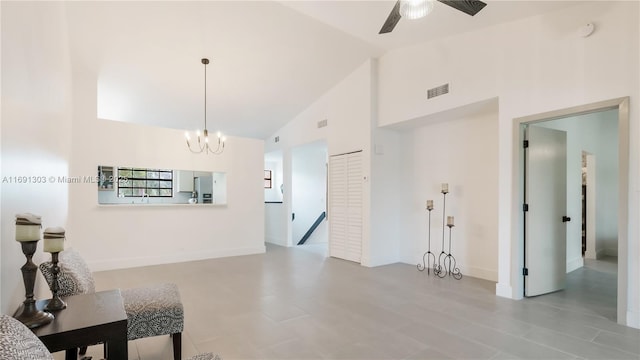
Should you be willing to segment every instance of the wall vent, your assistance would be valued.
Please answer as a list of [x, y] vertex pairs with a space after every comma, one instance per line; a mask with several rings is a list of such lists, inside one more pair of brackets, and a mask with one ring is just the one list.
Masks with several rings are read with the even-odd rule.
[[449, 93], [449, 84], [445, 84], [428, 90], [427, 93], [427, 98], [429, 99], [442, 95]]
[[280, 139], [279, 140], [279, 136], [277, 136], [274, 138], [274, 142], [277, 143], [278, 143]]
[[322, 120], [317, 122], [317, 127], [320, 128], [326, 127], [328, 123], [327, 119]]

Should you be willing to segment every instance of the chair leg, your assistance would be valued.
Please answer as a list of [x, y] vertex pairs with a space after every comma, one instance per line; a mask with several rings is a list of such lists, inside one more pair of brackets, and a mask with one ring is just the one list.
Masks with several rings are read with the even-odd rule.
[[87, 346], [82, 346], [81, 348], [80, 346], [79, 353], [81, 355], [85, 355], [87, 351]]
[[181, 343], [182, 345], [181, 338], [181, 333], [176, 333], [171, 335], [173, 342], [173, 344], [174, 360], [181, 360], [181, 352], [182, 354], [181, 347]]

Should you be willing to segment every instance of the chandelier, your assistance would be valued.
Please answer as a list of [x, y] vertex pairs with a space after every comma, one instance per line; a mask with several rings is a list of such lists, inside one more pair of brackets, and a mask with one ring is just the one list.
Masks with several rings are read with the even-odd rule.
[[224, 150], [226, 138], [218, 131], [215, 136], [218, 138], [213, 140], [214, 145], [210, 140], [209, 133], [207, 127], [207, 115], [206, 110], [207, 106], [206, 85], [206, 66], [210, 63], [206, 57], [200, 60], [204, 66], [204, 129], [201, 134], [200, 130], [196, 131], [197, 143], [192, 144], [189, 132], [185, 132], [186, 143], [189, 149], [192, 153], [221, 154]]

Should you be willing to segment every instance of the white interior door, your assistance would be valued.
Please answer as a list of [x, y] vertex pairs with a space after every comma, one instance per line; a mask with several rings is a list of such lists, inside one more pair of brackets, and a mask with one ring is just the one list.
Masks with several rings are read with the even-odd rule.
[[357, 262], [361, 262], [362, 232], [362, 198], [363, 194], [362, 187], [362, 160], [361, 151], [350, 154], [331, 156], [329, 163], [329, 209], [328, 213], [329, 225], [329, 256]]
[[525, 267], [527, 274], [525, 278], [525, 296], [535, 296], [560, 290], [565, 287], [566, 269], [566, 229], [563, 218], [566, 214], [566, 132], [533, 125], [529, 125], [526, 130], [526, 137], [529, 146], [525, 149], [525, 202], [528, 206], [525, 216]]

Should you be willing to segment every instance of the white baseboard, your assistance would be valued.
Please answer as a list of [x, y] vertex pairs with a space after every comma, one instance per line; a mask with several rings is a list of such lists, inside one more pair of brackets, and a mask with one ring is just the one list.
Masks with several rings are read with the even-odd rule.
[[584, 259], [581, 257], [568, 261], [566, 267], [566, 273], [569, 273], [584, 266]]
[[595, 251], [591, 250], [587, 250], [584, 257], [587, 259], [597, 259], [597, 253]]
[[279, 238], [266, 236], [268, 237], [265, 238], [265, 242], [277, 245], [286, 247], [287, 246], [286, 239]]
[[627, 326], [635, 328], [640, 329], [640, 313], [629, 310], [627, 312], [626, 320], [626, 324]]
[[496, 285], [496, 295], [502, 297], [512, 299], [516, 299], [513, 295], [513, 288], [508, 284], [506, 284], [498, 282]]
[[618, 255], [618, 248], [616, 247], [609, 247], [611, 248], [606, 248], [604, 249], [604, 253], [606, 256], [610, 256], [617, 257]]
[[498, 272], [494, 270], [480, 268], [474, 267], [465, 267], [462, 272], [464, 277], [466, 275], [472, 277], [497, 282], [498, 280]]
[[260, 246], [245, 248], [217, 249], [204, 251], [177, 253], [167, 255], [143, 257], [135, 257], [90, 261], [87, 262], [89, 267], [92, 271], [101, 271], [139, 267], [201, 260], [217, 258], [257, 254], [266, 252], [265, 245]]

